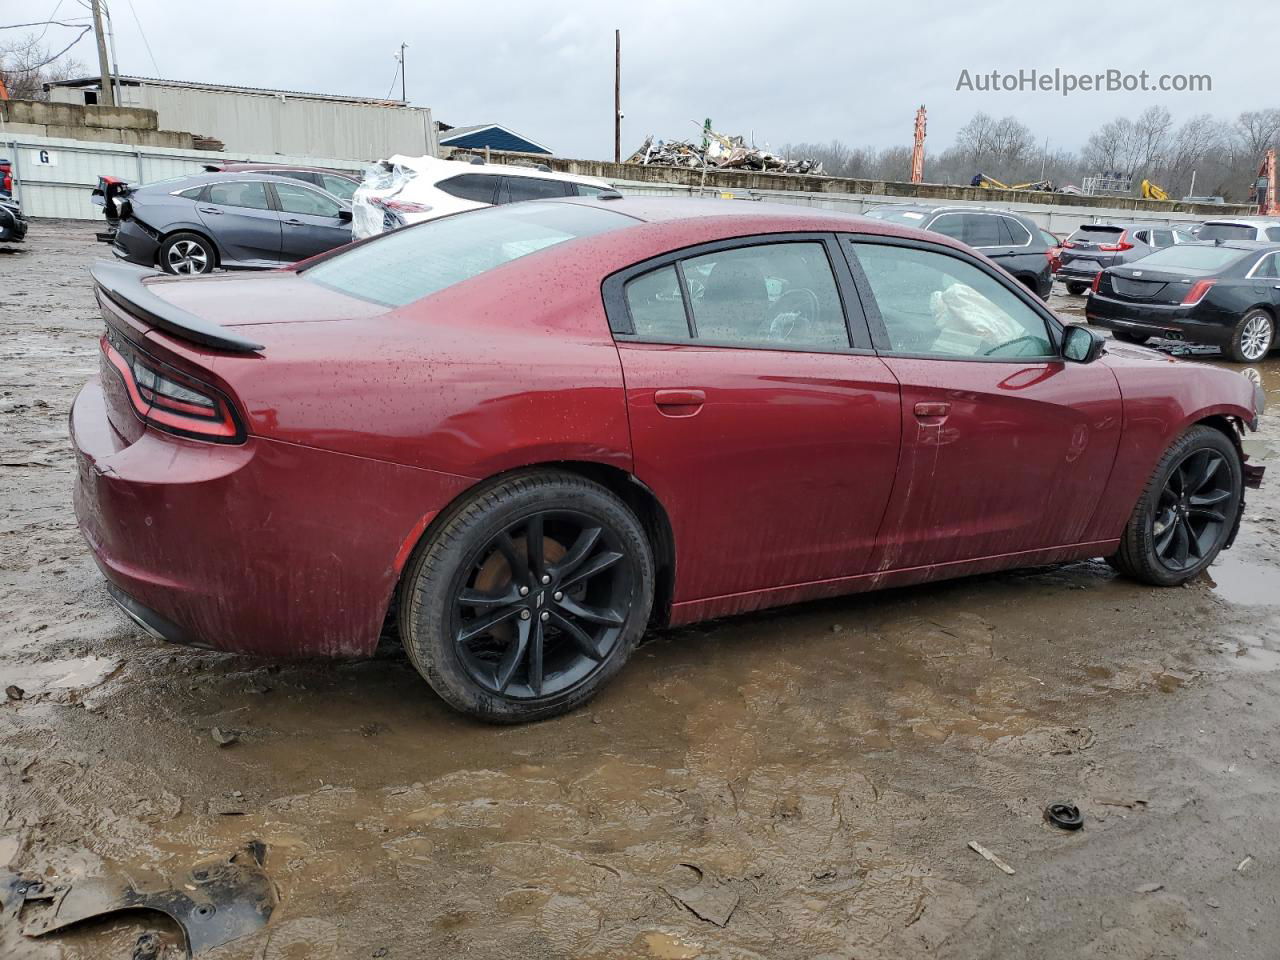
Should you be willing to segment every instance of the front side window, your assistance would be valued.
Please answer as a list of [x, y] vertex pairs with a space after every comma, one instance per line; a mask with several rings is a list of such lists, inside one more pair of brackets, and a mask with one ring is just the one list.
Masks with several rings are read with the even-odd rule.
[[270, 208], [264, 181], [242, 181], [240, 182], [226, 182], [209, 185], [208, 203], [219, 205], [266, 210]]
[[853, 243], [853, 250], [873, 293], [884, 324], [891, 352], [958, 359], [982, 357], [1049, 357], [1055, 353], [1045, 320], [998, 280], [968, 262], [944, 254], [892, 245]]
[[612, 211], [574, 204], [531, 205], [478, 209], [463, 216], [445, 217], [390, 232], [335, 254], [299, 272], [301, 276], [331, 289], [388, 306], [401, 306], [549, 247], [580, 238], [635, 225], [637, 220]]
[[337, 217], [341, 209], [340, 205], [331, 198], [315, 190], [291, 183], [282, 183], [274, 184], [274, 186], [282, 211], [288, 213], [326, 217]]
[[585, 197], [598, 197], [601, 193], [613, 191], [611, 187], [601, 187], [589, 184], [584, 184], [580, 183], [571, 185], [572, 189], [576, 191], [577, 195]]
[[1151, 232], [1151, 242], [1153, 246], [1162, 247], [1172, 245], [1174, 241], [1173, 236], [1173, 231], [1169, 230], [1157, 230]]
[[505, 177], [500, 194], [499, 203], [510, 203], [528, 200], [562, 197], [566, 196], [566, 182], [533, 177], [513, 177]]

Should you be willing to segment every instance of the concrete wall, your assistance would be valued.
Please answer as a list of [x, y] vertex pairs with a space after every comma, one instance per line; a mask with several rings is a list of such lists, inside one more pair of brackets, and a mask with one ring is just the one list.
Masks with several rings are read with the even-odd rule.
[[[161, 128], [185, 131], [220, 140], [228, 151], [261, 154], [285, 154], [294, 156], [357, 157], [370, 162], [397, 153], [417, 155], [438, 153], [436, 135], [430, 109], [392, 105], [365, 104], [264, 92], [249, 92], [125, 82], [121, 87], [122, 103], [155, 111]], [[49, 93], [57, 100], [83, 103], [83, 88], [53, 87]]]
[[0, 102], [0, 135], [65, 138], [89, 141], [189, 149], [193, 148], [193, 138], [190, 133], [159, 129], [158, 115], [154, 110], [125, 107], [110, 107], [59, 102], [12, 100]]

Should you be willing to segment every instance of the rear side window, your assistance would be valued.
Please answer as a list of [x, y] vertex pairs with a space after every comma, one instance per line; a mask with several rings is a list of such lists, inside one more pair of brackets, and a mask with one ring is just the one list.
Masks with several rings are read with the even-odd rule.
[[576, 192], [577, 195], [585, 197], [596, 197], [605, 192], [614, 189], [609, 187], [599, 187], [592, 184], [570, 184], [571, 192]]
[[843, 308], [824, 244], [810, 240], [737, 247], [684, 260], [673, 267], [664, 267], [630, 281], [625, 290], [635, 334], [642, 339], [685, 339], [690, 336], [682, 297], [686, 297], [696, 340], [724, 346], [748, 346], [798, 350], [847, 348], [850, 344]]
[[451, 196], [470, 201], [491, 204], [496, 203], [496, 193], [501, 177], [490, 174], [462, 174], [439, 182], [437, 187]]
[[943, 214], [934, 220], [930, 226], [931, 230], [949, 236], [973, 247], [992, 247], [1010, 244], [1006, 234], [1002, 231], [1000, 222], [1004, 219], [993, 215], [975, 214]]
[[612, 211], [571, 204], [547, 204], [480, 209], [463, 216], [447, 217], [386, 233], [370, 241], [345, 250], [300, 272], [304, 278], [346, 294], [394, 307], [404, 305], [523, 257], [570, 240], [635, 225], [637, 220]]
[[276, 175], [312, 184], [316, 184], [316, 175], [308, 171], [288, 170], [280, 170], [278, 171], [263, 171], [273, 173]]
[[217, 183], [209, 186], [208, 202], [212, 204], [255, 209], [270, 209], [264, 181], [243, 181], [241, 182]]
[[205, 189], [203, 185], [194, 187], [178, 192], [177, 195], [192, 200], [196, 200]]
[[325, 174], [318, 174], [321, 185], [327, 192], [343, 200], [351, 200], [358, 185], [353, 181], [346, 178]]
[[1024, 246], [1029, 245], [1032, 239], [1031, 234], [1021, 222], [1008, 217], [999, 218], [1003, 230], [1006, 235], [1005, 242], [1013, 246]]
[[504, 177], [498, 203], [510, 203], [529, 200], [563, 197], [567, 195], [567, 184], [561, 181], [530, 177]]
[[1253, 226], [1245, 224], [1218, 224], [1210, 223], [1202, 227], [1197, 239], [1204, 241], [1210, 241], [1219, 239], [1226, 240], [1233, 240], [1240, 239], [1251, 240], [1256, 238], [1256, 230]]
[[1280, 270], [1277, 263], [1278, 258], [1276, 254], [1270, 254], [1260, 260], [1257, 265], [1253, 268], [1252, 276], [1262, 278], [1272, 279], [1280, 277]]
[[290, 183], [278, 183], [273, 185], [282, 210], [288, 213], [326, 217], [337, 217], [341, 209], [337, 202], [316, 190]]
[[1173, 237], [1173, 232], [1170, 230], [1153, 230], [1151, 233], [1151, 241], [1153, 245], [1160, 247], [1169, 246], [1174, 242]]
[[1269, 241], [1280, 241], [1280, 227], [1268, 227], [1266, 230], [1266, 236]]

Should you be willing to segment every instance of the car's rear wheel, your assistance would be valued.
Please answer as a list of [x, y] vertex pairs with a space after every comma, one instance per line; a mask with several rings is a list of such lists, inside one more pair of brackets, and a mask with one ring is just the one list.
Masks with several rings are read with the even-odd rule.
[[1072, 281], [1066, 283], [1068, 293], [1074, 295], [1079, 295], [1085, 292], [1088, 288], [1088, 284], [1081, 282]]
[[1232, 360], [1236, 362], [1256, 362], [1265, 358], [1273, 346], [1275, 337], [1275, 325], [1273, 319], [1264, 309], [1254, 309], [1245, 314], [1235, 327], [1229, 346], [1229, 352]]
[[1119, 571], [1149, 584], [1172, 587], [1192, 579], [1210, 565], [1230, 535], [1241, 507], [1243, 473], [1239, 454], [1231, 440], [1218, 430], [1207, 426], [1194, 426], [1172, 444], [1155, 469], [1132, 514], [1112, 563]]
[[216, 266], [216, 253], [212, 245], [206, 238], [194, 233], [183, 232], [167, 237], [162, 244], [158, 256], [161, 268], [166, 272], [179, 275], [190, 275], [210, 273]]
[[505, 723], [531, 721], [566, 712], [588, 700], [623, 666], [645, 629], [653, 600], [654, 576], [651, 549], [639, 520], [628, 506], [606, 488], [574, 474], [542, 471], [514, 475], [484, 486], [447, 514], [419, 549], [403, 581], [399, 616], [402, 640], [412, 662], [436, 692], [455, 709], [487, 721]]
[[1151, 339], [1150, 335], [1127, 331], [1117, 330], [1112, 332], [1115, 338], [1123, 342], [1138, 345], [1142, 345], [1147, 343]]

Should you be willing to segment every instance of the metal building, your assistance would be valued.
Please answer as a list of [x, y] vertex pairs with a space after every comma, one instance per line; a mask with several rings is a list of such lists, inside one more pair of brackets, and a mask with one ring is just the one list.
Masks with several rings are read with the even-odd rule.
[[[119, 76], [120, 105], [148, 108], [157, 111], [160, 129], [186, 131], [222, 142], [228, 152], [377, 160], [396, 153], [411, 155], [438, 155], [437, 136], [429, 108], [409, 106], [395, 101], [128, 76]], [[46, 84], [51, 101], [77, 104], [97, 104], [101, 84], [98, 75]]]

